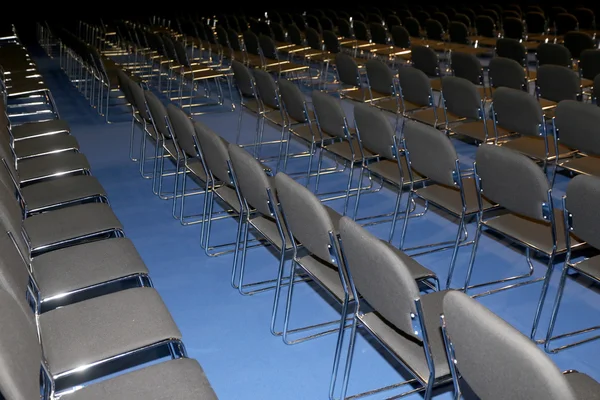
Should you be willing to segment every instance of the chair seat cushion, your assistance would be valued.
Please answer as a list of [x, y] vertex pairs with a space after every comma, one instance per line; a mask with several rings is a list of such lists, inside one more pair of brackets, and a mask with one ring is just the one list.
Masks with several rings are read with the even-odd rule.
[[573, 390], [576, 395], [577, 399], [594, 400], [600, 400], [600, 383], [595, 380], [586, 374], [577, 372], [573, 372], [569, 373], [566, 373], [565, 376]]
[[183, 358], [159, 363], [90, 385], [73, 393], [64, 396], [64, 400], [95, 400], [116, 399], [139, 400], [217, 400], [217, 397], [198, 362], [192, 359]]
[[39, 180], [49, 178], [55, 175], [62, 175], [90, 170], [90, 166], [86, 157], [82, 153], [67, 152], [56, 154], [48, 155], [22, 160], [18, 164], [18, 169], [20, 184], [27, 184]]
[[128, 238], [114, 238], [99, 241], [91, 242], [49, 252], [34, 258], [31, 265], [32, 272], [37, 284], [42, 300], [65, 293], [90, 287], [90, 286], [130, 276], [148, 274], [147, 268], [133, 244]]
[[52, 310], [39, 316], [39, 324], [44, 351], [53, 376], [87, 365], [170, 339], [181, 339], [181, 334], [157, 291], [151, 288], [141, 287], [121, 291], [87, 300]]
[[16, 141], [41, 136], [62, 133], [70, 133], [70, 128], [68, 122], [61, 119], [56, 119], [40, 122], [29, 122], [16, 126], [11, 126], [11, 131], [13, 136]]
[[28, 212], [35, 212], [46, 209], [66, 205], [70, 203], [79, 202], [100, 197], [106, 198], [107, 194], [105, 190], [96, 178], [88, 175], [73, 175], [40, 182], [21, 188], [21, 192], [25, 200]]
[[25, 219], [23, 224], [32, 252], [39, 251], [49, 247], [63, 244], [76, 239], [88, 238], [95, 235], [124, 229], [109, 205], [102, 203], [88, 203], [60, 209], [45, 213], [37, 214]]
[[38, 156], [47, 155], [64, 151], [79, 151], [79, 144], [75, 138], [68, 134], [56, 134], [54, 135], [48, 135], [26, 140], [16, 141], [14, 145], [14, 150], [18, 159], [21, 159]]

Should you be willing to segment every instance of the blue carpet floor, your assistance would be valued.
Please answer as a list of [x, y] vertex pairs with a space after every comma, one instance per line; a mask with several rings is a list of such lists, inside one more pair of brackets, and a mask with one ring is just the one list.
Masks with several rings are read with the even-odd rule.
[[[199, 244], [200, 225], [183, 226], [171, 216], [171, 203], [158, 198], [151, 193], [151, 182], [140, 177], [138, 165], [128, 160], [130, 117], [118, 108], [111, 108], [113, 123], [107, 124], [71, 84], [55, 59], [48, 58], [39, 50], [33, 50], [40, 69], [54, 96], [62, 117], [68, 121], [92, 167], [92, 172], [107, 190], [112, 207], [148, 266], [156, 288], [160, 293], [180, 328], [190, 357], [198, 359], [220, 400], [251, 399], [327, 399], [335, 341], [334, 334], [290, 347], [269, 332], [272, 292], [243, 297], [229, 285], [232, 254], [208, 258]], [[402, 381], [400, 370], [370, 338], [361, 335], [357, 343], [349, 395]], [[522, 251], [484, 233], [477, 257], [472, 283], [523, 273], [527, 268]], [[598, 325], [600, 312], [597, 288], [586, 281], [578, 282], [569, 280], [555, 332]], [[529, 333], [541, 285], [537, 283], [481, 298], [481, 302], [525, 334]], [[308, 284], [300, 284], [296, 292], [291, 325], [328, 321], [339, 316], [339, 312]], [[429, 212], [424, 218], [410, 220], [407, 245], [411, 246], [433, 241], [454, 239], [456, 223], [435, 212]], [[574, 369], [600, 380], [600, 340], [567, 350], [551, 357], [562, 370]], [[274, 277], [278, 260], [265, 248], [250, 250], [248, 258], [248, 277], [253, 280]], [[235, 139], [239, 109], [234, 112], [209, 114], [197, 117], [231, 142]], [[370, 215], [392, 210], [396, 194], [387, 188], [378, 193], [362, 196], [359, 215]], [[439, 275], [441, 281], [445, 282], [451, 252], [440, 252], [418, 257], [419, 261]], [[215, 222], [215, 241], [230, 241], [234, 239], [236, 223], [231, 219]], [[462, 284], [470, 251], [468, 246], [460, 251], [455, 274], [454, 287]], [[470, 168], [476, 147], [454, 140], [462, 162]], [[244, 115], [243, 136], [250, 142], [255, 128], [255, 117]], [[557, 203], [564, 192], [569, 178], [559, 175], [553, 195]], [[322, 184], [338, 188], [346, 179], [345, 175], [324, 177]], [[557, 262], [548, 297], [553, 300], [562, 264]], [[388, 223], [369, 227], [370, 231], [382, 238], [387, 237]], [[304, 169], [305, 158], [290, 161], [290, 171]], [[437, 391], [436, 399], [451, 399], [450, 387]], [[534, 259], [537, 277], [545, 271], [544, 260]], [[546, 306], [539, 334], [545, 333], [550, 306]], [[352, 122], [352, 102], [344, 101], [345, 111]], [[267, 134], [275, 138], [278, 132], [267, 126]], [[329, 202], [331, 206], [341, 211], [342, 202]], [[200, 199], [191, 197], [189, 204], [199, 206]], [[420, 394], [413, 394], [407, 399], [420, 399]], [[382, 394], [371, 398], [384, 398]]]

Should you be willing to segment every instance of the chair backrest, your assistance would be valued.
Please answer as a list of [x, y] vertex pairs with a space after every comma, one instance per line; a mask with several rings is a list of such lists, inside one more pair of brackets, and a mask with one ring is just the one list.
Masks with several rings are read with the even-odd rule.
[[316, 30], [311, 27], [307, 27], [305, 33], [307, 44], [314, 50], [322, 50], [322, 42], [320, 33]]
[[592, 175], [577, 175], [569, 182], [566, 192], [566, 210], [569, 214], [570, 218], [570, 226], [572, 233], [595, 248], [600, 250], [600, 235], [598, 215], [596, 207], [600, 198], [600, 178]]
[[539, 96], [557, 103], [564, 100], [577, 100], [581, 92], [581, 83], [578, 73], [569, 68], [556, 65], [543, 65], [538, 68], [537, 75], [537, 87]]
[[252, 31], [248, 30], [243, 33], [243, 37], [244, 45], [246, 50], [249, 54], [258, 55], [260, 54], [260, 47], [259, 40], [257, 34]]
[[518, 40], [522, 40], [525, 32], [525, 28], [523, 23], [520, 17], [516, 16], [508, 16], [503, 19], [503, 23], [504, 37]]
[[392, 41], [396, 47], [405, 48], [410, 48], [410, 37], [409, 33], [405, 27], [397, 25], [399, 26], [393, 26], [391, 30]]
[[460, 117], [477, 120], [483, 117], [482, 108], [481, 97], [475, 85], [466, 79], [455, 76], [446, 76], [442, 78], [442, 93], [444, 101], [444, 105], [447, 111]]
[[600, 155], [600, 135], [598, 132], [598, 128], [600, 121], [600, 107], [593, 104], [570, 100], [566, 100], [559, 103], [555, 110], [555, 125], [558, 131], [561, 143], [565, 145], [591, 155]]
[[438, 57], [434, 50], [428, 47], [419, 45], [417, 46], [412, 46], [411, 57], [413, 67], [418, 69], [422, 71], [427, 75], [431, 77], [436, 77], [440, 75], [439, 68], [439, 62]]
[[427, 38], [431, 40], [442, 40], [444, 33], [444, 28], [441, 23], [437, 20], [433, 19], [428, 19], [425, 23], [425, 29], [427, 34]]
[[307, 122], [308, 120], [306, 105], [306, 100], [303, 93], [297, 85], [285, 79], [281, 78], [278, 82], [279, 87], [279, 91], [284, 108], [290, 118], [297, 122]]
[[478, 15], [475, 20], [475, 25], [478, 35], [486, 37], [495, 37], [495, 28], [496, 28], [494, 19], [487, 15]]
[[334, 226], [330, 216], [322, 203], [313, 193], [284, 173], [279, 172], [275, 177], [275, 185], [277, 192], [277, 196], [281, 204], [286, 223], [294, 238], [300, 242], [308, 251], [324, 261], [332, 263], [334, 258], [330, 252], [332, 250], [331, 245], [330, 232], [334, 232]]
[[231, 66], [234, 76], [234, 80], [236, 85], [242, 96], [247, 97], [255, 97], [255, 86], [254, 79], [250, 71], [247, 66], [238, 61], [234, 60], [231, 62]]
[[556, 35], [563, 35], [571, 31], [574, 31], [578, 29], [578, 22], [576, 18], [572, 14], [566, 13], [560, 13], [556, 15], [555, 19]]
[[126, 100], [132, 105], [135, 106], [132, 94], [130, 89], [129, 78], [125, 72], [122, 69], [118, 68], [116, 72], [117, 74], [117, 79], [119, 84], [119, 88], [120, 88], [124, 95]]
[[583, 78], [593, 80], [596, 76], [600, 74], [600, 50], [596, 49], [588, 49], [582, 51], [579, 61], [579, 68]]
[[[0, 259], [0, 291], [9, 293], [16, 303], [16, 305], [27, 318], [32, 326], [36, 325], [34, 314], [27, 298], [27, 294], [30, 277], [28, 272], [28, 268], [11, 237], [0, 221], [0, 250], [2, 251]], [[14, 233], [10, 231], [10, 235], [14, 238]]]
[[540, 126], [544, 123], [543, 112], [539, 103], [533, 96], [523, 91], [502, 87], [494, 91], [492, 96], [493, 104], [494, 117], [497, 124], [506, 130], [528, 136], [541, 136]]
[[431, 82], [425, 73], [418, 69], [411, 67], [402, 67], [398, 69], [399, 83], [402, 92], [402, 96], [404, 100], [420, 106], [426, 106], [430, 105], [432, 99], [431, 96]]
[[415, 300], [419, 299], [419, 289], [404, 260], [400, 257], [384, 242], [377, 238], [351, 219], [344, 216], [340, 221], [340, 237], [342, 250], [351, 279], [357, 291], [370, 306], [386, 320], [403, 333], [417, 340], [422, 340], [422, 337], [415, 333], [412, 315], [416, 315]]
[[524, 90], [526, 79], [526, 71], [518, 62], [510, 58], [498, 57], [494, 57], [490, 62], [488, 66], [488, 72], [491, 87], [496, 88], [505, 87], [517, 90]]
[[356, 86], [360, 86], [360, 75], [358, 66], [355, 60], [350, 56], [344, 53], [340, 52], [335, 55], [335, 59], [336, 67], [338, 75], [340, 82], [347, 85]]
[[313, 91], [312, 94], [313, 105], [316, 117], [320, 130], [324, 133], [341, 138], [345, 138], [347, 134], [347, 124], [346, 117], [339, 100], [323, 92], [317, 91]]
[[[30, 261], [30, 256], [28, 247], [24, 237], [22, 225], [23, 221], [23, 212], [15, 196], [15, 187], [5, 183], [5, 179], [0, 179], [0, 225], [5, 232], [10, 231], [15, 239], [18, 247], [19, 251], [28, 262]], [[4, 174], [6, 171], [3, 165], [0, 165], [0, 174]]]
[[272, 185], [272, 180], [266, 174], [264, 169], [258, 160], [257, 160], [248, 152], [236, 144], [228, 144], [228, 150], [231, 164], [235, 174], [239, 191], [250, 207], [254, 208], [263, 215], [267, 216], [271, 215], [267, 190], [271, 189], [272, 194], [275, 195], [275, 191]]
[[404, 26], [409, 33], [411, 37], [420, 38], [421, 36], [421, 25], [419, 21], [415, 18], [413, 17], [407, 17], [404, 21]]
[[194, 128], [192, 120], [181, 108], [171, 103], [167, 107], [167, 112], [172, 133], [180, 147], [187, 156], [196, 157], [198, 153], [194, 139]]
[[387, 32], [385, 28], [381, 23], [377, 22], [372, 22], [370, 25], [370, 30], [372, 41], [377, 44], [381, 44], [383, 45], [387, 44]]
[[19, 308], [16, 303], [6, 291], [0, 291], [0, 318], [2, 322], [0, 326], [0, 392], [3, 398], [14, 400], [28, 400], [40, 398], [40, 374], [42, 362], [42, 351], [37, 336], [35, 328]]
[[277, 50], [274, 42], [271, 37], [264, 34], [259, 35], [259, 41], [260, 47], [263, 53], [264, 57], [277, 60], [278, 58]]
[[395, 94], [394, 79], [394, 74], [390, 67], [382, 61], [374, 58], [366, 61], [366, 70], [369, 83], [371, 90], [382, 94], [391, 95]]
[[241, 51], [242, 49], [240, 41], [238, 34], [234, 29], [228, 27], [227, 32], [229, 44], [234, 51]]
[[476, 85], [483, 85], [483, 71], [481, 63], [475, 55], [467, 53], [457, 52], [453, 52], [451, 55], [451, 65], [455, 76], [469, 80], [472, 83]]
[[459, 22], [463, 24], [468, 28], [470, 28], [472, 24], [472, 22], [468, 15], [467, 15], [463, 13], [456, 13], [453, 19], [453, 22]]
[[487, 198], [514, 213], [528, 217], [538, 221], [548, 221], [554, 215], [545, 215], [544, 209], [551, 206], [547, 204], [550, 185], [544, 171], [532, 160], [524, 155], [506, 147], [489, 144], [483, 144], [476, 150], [476, 169], [481, 185], [481, 193]]
[[354, 106], [354, 116], [357, 130], [359, 133], [362, 145], [376, 154], [389, 159], [394, 159], [396, 155], [393, 149], [395, 145], [394, 136], [395, 138], [395, 131], [387, 116], [384, 112], [366, 104], [359, 103]]
[[449, 38], [452, 43], [467, 44], [469, 40], [468, 37], [468, 26], [463, 22], [458, 21], [454, 21], [449, 24], [448, 29]]
[[193, 122], [194, 128], [201, 150], [204, 161], [207, 169], [212, 173], [213, 177], [222, 182], [230, 184], [229, 169], [227, 163], [229, 160], [229, 153], [226, 144], [223, 139], [212, 130], [204, 124], [198, 121]]
[[155, 94], [148, 90], [145, 90], [144, 94], [150, 115], [156, 129], [162, 136], [166, 138], [170, 138], [170, 133], [167, 127], [166, 122], [167, 112], [166, 108], [163, 103], [159, 100]]
[[260, 69], [254, 69], [254, 76], [259, 97], [263, 104], [269, 107], [276, 109], [280, 109], [279, 95], [276, 83], [272, 75], [265, 71]]
[[347, 20], [343, 18], [338, 18], [337, 23], [338, 31], [342, 37], [349, 38], [352, 36], [351, 27], [350, 22]]
[[455, 186], [456, 165], [458, 158], [456, 151], [450, 139], [442, 132], [430, 126], [414, 121], [404, 121], [403, 133], [411, 169], [413, 169], [421, 175], [426, 177], [437, 183], [448, 186]]
[[332, 31], [328, 30], [324, 30], [323, 33], [323, 38], [324, 44], [326, 51], [327, 51], [333, 54], [337, 54], [340, 53], [341, 49], [339, 41], [337, 35]]
[[358, 40], [368, 41], [369, 39], [369, 35], [367, 26], [364, 22], [356, 20], [353, 24], [353, 31], [354, 29], [355, 38]]
[[447, 332], [452, 344], [457, 367], [462, 377], [478, 398], [489, 400], [512, 399], [545, 400], [572, 400], [576, 399], [564, 376], [547, 355], [530, 340], [502, 319], [494, 314], [484, 306], [464, 293], [457, 291], [450, 291], [443, 299], [443, 311]]
[[133, 102], [132, 103], [137, 111], [139, 112], [140, 117], [146, 121], [150, 121], [151, 117], [148, 112], [148, 108], [146, 103], [146, 99], [144, 93], [144, 89], [137, 83], [128, 77], [126, 77], [130, 94], [131, 94]]
[[537, 61], [539, 66], [550, 65], [557, 65], [566, 67], [570, 67], [572, 63], [572, 57], [570, 52], [568, 48], [560, 44], [550, 43], [541, 43], [536, 50], [536, 55]]
[[564, 45], [570, 52], [572, 57], [576, 59], [580, 58], [581, 54], [584, 50], [593, 49], [597, 47], [593, 38], [588, 34], [584, 32], [576, 31], [565, 33], [564, 38]]
[[497, 56], [511, 59], [517, 61], [520, 65], [524, 66], [527, 61], [527, 52], [524, 46], [519, 40], [510, 38], [499, 38], [496, 43], [496, 52]]
[[530, 11], [525, 16], [525, 20], [527, 27], [528, 33], [535, 34], [540, 34], [545, 32], [546, 28], [547, 21], [543, 13], [535, 11]]

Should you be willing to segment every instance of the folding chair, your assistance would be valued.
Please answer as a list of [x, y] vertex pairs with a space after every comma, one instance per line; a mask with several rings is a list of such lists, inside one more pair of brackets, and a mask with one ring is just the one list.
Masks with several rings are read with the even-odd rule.
[[[545, 174], [534, 161], [523, 155], [503, 146], [483, 145], [477, 150], [475, 167], [477, 190], [481, 205], [483, 196], [505, 208], [507, 213], [497, 216], [487, 216], [480, 210], [477, 215], [477, 228], [474, 239], [474, 243], [463, 289], [467, 292], [474, 288], [510, 282], [524, 278], [532, 277], [534, 268], [531, 258], [532, 250], [548, 258], [547, 269], [543, 277], [523, 280], [477, 294], [473, 297], [484, 296], [544, 280], [533, 320], [531, 338], [535, 337], [548, 287], [553, 270], [555, 257], [567, 253], [564, 223], [561, 216], [562, 211], [554, 208], [552, 201], [552, 189]], [[524, 247], [529, 271], [525, 274], [472, 285], [470, 284], [478, 248], [483, 228], [493, 231]], [[572, 250], [583, 246], [585, 242], [571, 236]]]
[[535, 344], [506, 322], [479, 303], [460, 292], [452, 291], [447, 293], [443, 301], [442, 329], [454, 385], [454, 396], [459, 399], [462, 394], [459, 378], [472, 390], [463, 393], [471, 393], [483, 399], [496, 400], [510, 398], [525, 398], [533, 400], [580, 400], [596, 398], [600, 385], [592, 378], [584, 374], [571, 370], [561, 373], [554, 363]]
[[[339, 221], [341, 264], [348, 282], [344, 284], [345, 298], [353, 300], [350, 340], [345, 363], [341, 364], [341, 346], [338, 342], [330, 387], [330, 399], [335, 399], [337, 382], [340, 366], [342, 371], [342, 380], [339, 399], [347, 399], [347, 389], [350, 378], [358, 326], [362, 327], [380, 343], [398, 362], [412, 378], [406, 381], [382, 388], [351, 396], [353, 398], [379, 393], [407, 385], [419, 385], [399, 395], [400, 397], [412, 393], [424, 391], [424, 399], [432, 399], [432, 388], [450, 383], [450, 369], [445, 358], [444, 346], [438, 319], [446, 292], [435, 291], [422, 295], [412, 272], [415, 268], [427, 270], [405, 254], [381, 241], [369, 233], [349, 218], [344, 217]], [[362, 307], [365, 302], [371, 307]]]

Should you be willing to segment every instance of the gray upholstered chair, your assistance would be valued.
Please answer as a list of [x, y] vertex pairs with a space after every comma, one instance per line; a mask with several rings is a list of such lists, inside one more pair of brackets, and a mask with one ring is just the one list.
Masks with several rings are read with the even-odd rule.
[[446, 291], [435, 291], [422, 295], [412, 273], [418, 263], [408, 256], [372, 235], [351, 219], [344, 217], [339, 222], [341, 252], [344, 260], [342, 265], [345, 269], [348, 282], [344, 287], [347, 292], [346, 296], [356, 300], [353, 311], [349, 345], [345, 365], [340, 365], [341, 348], [336, 353], [330, 391], [330, 399], [336, 399], [338, 373], [341, 366], [342, 380], [339, 399], [347, 398], [347, 388], [350, 376], [355, 341], [359, 325], [376, 338], [413, 379], [376, 390], [377, 392], [396, 388], [408, 384], [419, 385], [417, 390], [410, 388], [407, 392], [424, 391], [424, 399], [431, 399], [433, 388], [450, 382], [450, 370], [445, 355], [444, 344], [440, 328], [439, 316]]
[[489, 400], [512, 399], [545, 400], [594, 400], [600, 398], [600, 384], [587, 375], [573, 371], [561, 372], [553, 362], [535, 344], [506, 322], [479, 303], [463, 293], [456, 291], [448, 292], [443, 301], [442, 327], [454, 383], [455, 399], [459, 399], [461, 395], [459, 375], [478, 398]]
[[368, 83], [369, 97], [370, 103], [376, 107], [392, 113], [396, 116], [395, 131], [399, 126], [399, 122], [403, 112], [399, 83], [395, 73], [386, 63], [378, 59], [374, 58], [367, 61], [366, 65], [366, 74]]
[[536, 84], [536, 94], [542, 108], [545, 112], [546, 118], [552, 118], [554, 109], [560, 101], [567, 100], [580, 100], [582, 93], [581, 82], [579, 74], [567, 66], [546, 64], [539, 67], [537, 71]]
[[[449, 271], [446, 283], [446, 288], [450, 287], [453, 278], [454, 268], [459, 248], [474, 243], [467, 240], [467, 218], [475, 215], [479, 211], [475, 180], [471, 169], [462, 167], [452, 141], [442, 132], [430, 126], [413, 121], [406, 121], [404, 129], [404, 147], [407, 160], [409, 182], [413, 182], [420, 177], [428, 180], [432, 183], [422, 186], [410, 185], [408, 201], [406, 207], [399, 247], [402, 251], [411, 251], [413, 256], [449, 249], [453, 250], [449, 266]], [[405, 246], [407, 234], [410, 206], [417, 198], [425, 202], [425, 210], [416, 216], [425, 215], [430, 205], [447, 213], [458, 220], [457, 232], [454, 240], [437, 243], [430, 243], [409, 247]], [[482, 206], [486, 211], [495, 208], [494, 203], [484, 200]]]
[[[596, 283], [600, 282], [600, 276], [597, 265], [600, 260], [600, 256], [596, 255], [576, 262], [571, 249], [572, 245], [578, 243], [572, 241], [571, 233], [581, 240], [583, 240], [596, 250], [600, 248], [598, 229], [599, 219], [595, 204], [600, 200], [600, 177], [579, 174], [569, 182], [563, 201], [563, 213], [566, 243], [566, 257], [561, 275], [545, 342], [546, 351], [553, 353], [600, 338], [598, 335], [590, 336], [590, 332], [598, 331], [599, 327], [581, 329], [553, 336], [556, 322], [566, 283], [570, 272], [574, 272]], [[567, 342], [567, 338], [574, 339], [582, 333], [589, 334], [581, 339]], [[562, 339], [559, 347], [552, 347], [552, 341]]]
[[[554, 208], [552, 200], [552, 189], [545, 174], [534, 161], [523, 155], [504, 146], [483, 145], [477, 150], [475, 167], [477, 186], [480, 202], [485, 198], [497, 203], [508, 212], [498, 215], [490, 215], [480, 210], [477, 216], [477, 228], [464, 286], [465, 291], [478, 287], [485, 287], [492, 284], [507, 283], [503, 286], [491, 289], [475, 296], [487, 295], [544, 280], [532, 325], [531, 338], [535, 337], [548, 287], [554, 266], [555, 257], [566, 253], [567, 248], [562, 211]], [[524, 247], [526, 259], [529, 268], [527, 273], [494, 281], [471, 285], [471, 279], [478, 247], [483, 228], [501, 235]], [[530, 254], [534, 251], [548, 259], [547, 268], [542, 278], [521, 279], [532, 277], [534, 269]], [[586, 243], [571, 235], [571, 251], [580, 248]]]

